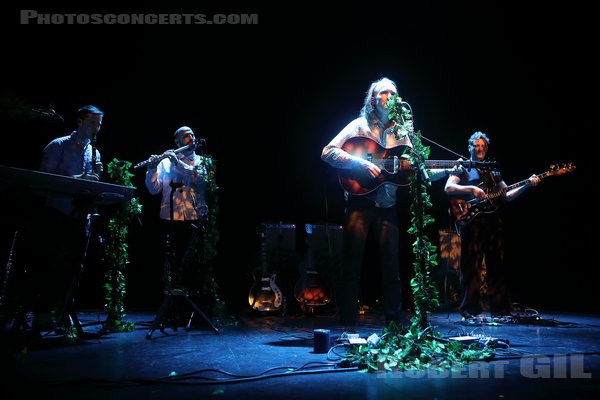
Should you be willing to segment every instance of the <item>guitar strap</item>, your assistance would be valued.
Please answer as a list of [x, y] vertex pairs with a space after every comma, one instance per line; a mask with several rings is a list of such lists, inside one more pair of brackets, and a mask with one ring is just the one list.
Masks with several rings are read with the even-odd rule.
[[477, 171], [481, 178], [481, 182], [486, 190], [486, 191], [492, 189], [497, 183], [495, 178], [491, 172], [492, 171], [485, 171], [478, 169], [477, 170]]

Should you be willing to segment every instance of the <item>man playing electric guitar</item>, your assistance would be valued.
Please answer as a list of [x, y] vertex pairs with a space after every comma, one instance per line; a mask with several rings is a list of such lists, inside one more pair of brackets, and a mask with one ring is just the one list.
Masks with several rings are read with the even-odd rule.
[[[462, 316], [466, 318], [480, 314], [481, 308], [479, 272], [485, 261], [488, 303], [492, 316], [510, 315], [510, 302], [505, 280], [503, 223], [498, 212], [481, 212], [466, 224], [459, 224], [461, 240], [461, 277], [462, 299], [459, 309]], [[502, 190], [508, 187], [498, 171], [483, 171], [476, 169], [467, 169], [463, 168], [451, 173], [445, 185], [445, 193], [451, 197], [451, 214], [455, 222], [464, 217], [469, 211], [461, 201], [476, 198], [485, 201], [489, 192], [502, 193], [501, 198], [506, 201], [512, 201], [523, 193], [526, 188], [537, 185], [540, 179], [535, 175], [530, 176], [528, 183], [510, 190]], [[483, 161], [487, 154], [490, 141], [484, 132], [475, 132], [468, 140], [471, 161]]]

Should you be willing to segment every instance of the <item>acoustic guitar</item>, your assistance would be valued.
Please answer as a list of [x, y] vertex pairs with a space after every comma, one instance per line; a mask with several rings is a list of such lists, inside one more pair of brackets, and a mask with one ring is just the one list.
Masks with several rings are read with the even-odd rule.
[[[411, 148], [405, 145], [400, 145], [390, 148], [384, 148], [372, 139], [364, 137], [354, 137], [347, 140], [342, 146], [343, 150], [357, 157], [370, 161], [381, 169], [381, 174], [373, 179], [366, 171], [354, 169], [338, 169], [338, 178], [343, 189], [352, 195], [364, 195], [372, 192], [387, 182], [399, 186], [407, 186], [410, 182], [409, 178], [416, 172], [406, 157]], [[425, 160], [425, 169], [451, 169], [456, 166], [461, 166], [465, 168], [476, 168], [486, 170], [497, 170], [496, 162], [488, 161], [454, 160]]]

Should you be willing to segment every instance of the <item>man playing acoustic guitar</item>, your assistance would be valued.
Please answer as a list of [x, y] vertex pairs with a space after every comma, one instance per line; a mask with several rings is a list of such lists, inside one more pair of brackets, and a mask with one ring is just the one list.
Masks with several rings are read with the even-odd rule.
[[[468, 318], [481, 313], [479, 272], [485, 262], [486, 271], [487, 293], [490, 312], [492, 316], [510, 315], [511, 309], [505, 279], [503, 226], [499, 213], [495, 212], [498, 206], [490, 199], [496, 196], [506, 201], [512, 201], [523, 193], [526, 188], [539, 184], [540, 178], [534, 174], [520, 186], [510, 189], [503, 180], [498, 171], [483, 171], [475, 168], [467, 169], [461, 168], [450, 174], [445, 186], [445, 193], [450, 196], [450, 213], [461, 239], [461, 288], [463, 293], [459, 311], [463, 317]], [[471, 161], [483, 161], [488, 151], [490, 140], [484, 132], [474, 132], [468, 140]]]
[[[377, 160], [371, 156], [377, 153], [377, 148], [391, 151], [405, 147], [412, 148], [408, 135], [398, 140], [393, 132], [393, 122], [388, 117], [386, 105], [390, 96], [397, 94], [395, 83], [385, 77], [372, 83], [367, 93], [359, 116], [344, 127], [322, 150], [322, 160], [342, 172], [355, 173], [352, 178], [345, 179], [348, 185], [343, 184], [346, 203], [344, 225], [342, 270], [337, 278], [336, 287], [336, 301], [339, 311], [339, 320], [342, 325], [349, 328], [355, 325], [358, 308], [357, 304], [360, 293], [361, 272], [368, 238], [376, 243], [376, 254], [369, 258], [368, 269], [375, 272], [375, 268], [380, 268], [381, 273], [382, 299], [386, 323], [395, 322], [400, 323], [400, 313], [402, 296], [399, 272], [399, 232], [396, 205], [397, 193], [400, 183], [385, 180], [386, 161], [395, 164], [406, 163], [408, 158], [400, 156], [383, 159], [384, 154]], [[432, 181], [448, 176], [433, 169], [430, 177]], [[365, 148], [354, 148], [357, 140], [363, 140], [359, 143]], [[390, 166], [390, 170], [396, 171], [396, 167]], [[399, 175], [395, 173], [387, 176], [393, 177]]]

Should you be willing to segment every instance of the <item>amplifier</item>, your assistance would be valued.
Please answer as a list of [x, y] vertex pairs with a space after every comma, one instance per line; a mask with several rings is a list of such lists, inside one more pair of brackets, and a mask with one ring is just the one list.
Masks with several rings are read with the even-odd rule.
[[296, 225], [294, 224], [281, 222], [276, 224], [268, 223], [261, 223], [260, 226], [265, 234], [265, 246], [267, 250], [279, 249], [286, 250], [296, 251]]
[[340, 225], [324, 225], [312, 224], [312, 235], [311, 242], [313, 251], [316, 256], [322, 256], [326, 255], [335, 256], [341, 256], [343, 245], [343, 227]]

